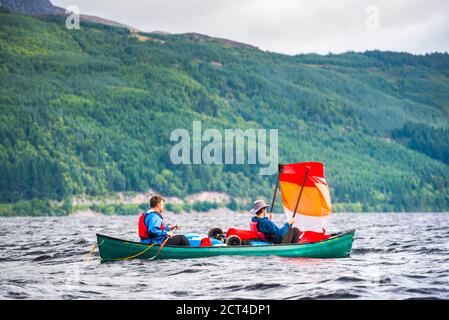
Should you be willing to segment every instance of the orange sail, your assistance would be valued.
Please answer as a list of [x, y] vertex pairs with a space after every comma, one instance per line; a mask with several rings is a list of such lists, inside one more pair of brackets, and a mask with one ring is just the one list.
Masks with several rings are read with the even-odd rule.
[[[322, 233], [326, 230], [328, 219], [332, 210], [329, 188], [324, 173], [324, 165], [319, 162], [306, 162], [302, 163], [298, 163], [282, 165], [279, 179], [283, 205], [285, 213], [288, 218], [292, 217], [296, 207], [295, 224], [301, 231], [310, 231]], [[300, 192], [301, 196], [298, 203]]]

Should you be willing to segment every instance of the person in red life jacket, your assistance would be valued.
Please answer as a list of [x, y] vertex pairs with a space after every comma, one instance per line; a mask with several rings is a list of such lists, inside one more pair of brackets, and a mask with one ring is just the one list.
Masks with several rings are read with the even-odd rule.
[[266, 204], [264, 200], [257, 200], [253, 203], [253, 207], [249, 212], [256, 215], [251, 219], [252, 230], [255, 226], [257, 231], [263, 234], [263, 239], [276, 244], [283, 243], [297, 243], [300, 239], [300, 233], [297, 227], [291, 227], [295, 221], [292, 217], [282, 228], [277, 227], [271, 220], [271, 213], [270, 218], [266, 217], [266, 208], [270, 206]]
[[164, 210], [165, 199], [157, 195], [155, 195], [150, 198], [150, 209], [142, 214], [139, 220], [139, 235], [142, 243], [154, 243], [161, 244], [168, 235], [169, 238], [166, 244], [171, 245], [188, 246], [190, 245], [188, 239], [183, 235], [173, 235], [174, 230], [175, 228], [180, 229], [181, 225], [177, 224], [173, 225], [165, 225], [162, 213]]

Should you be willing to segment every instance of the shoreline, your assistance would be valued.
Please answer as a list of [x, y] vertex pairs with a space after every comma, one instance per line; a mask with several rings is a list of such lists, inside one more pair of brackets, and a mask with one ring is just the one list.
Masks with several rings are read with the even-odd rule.
[[[94, 217], [121, 215], [137, 215], [149, 208], [149, 198], [153, 195], [158, 193], [150, 189], [145, 192], [121, 192], [100, 196], [79, 195], [61, 201], [32, 199], [33, 200], [22, 200], [12, 203], [6, 203], [0, 204], [0, 217], [43, 217], [47, 216]], [[231, 196], [225, 192], [203, 191], [191, 194], [183, 198], [168, 196], [163, 196], [166, 200], [165, 212], [172, 214], [187, 214], [191, 213], [236, 215], [248, 212], [252, 202], [251, 199]], [[437, 211], [419, 210], [409, 211], [379, 210], [379, 207], [371, 208], [366, 208], [360, 203], [338, 203], [333, 203], [332, 214], [349, 213], [399, 213], [403, 212], [410, 213], [449, 213], [445, 211]], [[282, 208], [278, 207], [274, 209], [282, 212]]]
[[[65, 215], [35, 215], [37, 216], [29, 215], [18, 215], [0, 216], [0, 219], [15, 218], [58, 218], [62, 217], [71, 218], [93, 218], [127, 216], [137, 216], [141, 213], [137, 211], [135, 214], [117, 214], [109, 215], [98, 211], [90, 210], [78, 210]], [[165, 211], [166, 214], [175, 216], [184, 215], [195, 215], [200, 214], [206, 216], [216, 216], [217, 214], [235, 216], [249, 214], [248, 212], [242, 211], [233, 211], [227, 208], [219, 208], [206, 211], [196, 211], [176, 213], [172, 211]], [[356, 215], [368, 215], [383, 214], [387, 215], [398, 214], [429, 214], [427, 215], [436, 214], [449, 214], [447, 211], [433, 211], [429, 212], [421, 211], [396, 212], [386, 211], [384, 212], [332, 212], [333, 215], [347, 214]], [[273, 213], [274, 216], [281, 216], [285, 214], [282, 212]]]

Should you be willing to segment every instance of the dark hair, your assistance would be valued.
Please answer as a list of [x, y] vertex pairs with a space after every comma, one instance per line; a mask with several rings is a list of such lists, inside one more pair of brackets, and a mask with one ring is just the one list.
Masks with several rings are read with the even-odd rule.
[[265, 209], [266, 211], [266, 207], [262, 208], [256, 212], [256, 215], [259, 215], [262, 211], [263, 210]]
[[162, 197], [158, 195], [155, 195], [150, 198], [150, 207], [153, 208], [157, 206], [160, 202], [164, 201], [166, 200], [162, 198]]

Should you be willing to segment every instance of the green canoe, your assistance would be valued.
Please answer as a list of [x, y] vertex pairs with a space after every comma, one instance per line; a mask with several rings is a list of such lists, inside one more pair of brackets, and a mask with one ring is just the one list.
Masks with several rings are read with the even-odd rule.
[[[340, 258], [349, 256], [354, 238], [355, 233], [355, 229], [331, 235], [329, 239], [314, 243], [294, 244], [261, 245], [255, 246], [246, 245], [236, 246], [191, 247], [175, 246], [171, 246], [167, 245], [163, 247], [156, 259], [180, 259], [209, 257], [221, 255], [264, 256], [300, 257], [315, 258]], [[103, 261], [115, 261], [135, 259], [148, 259], [153, 257], [159, 249], [159, 245], [151, 245], [118, 239], [103, 235], [97, 233], [97, 240], [100, 256]]]

